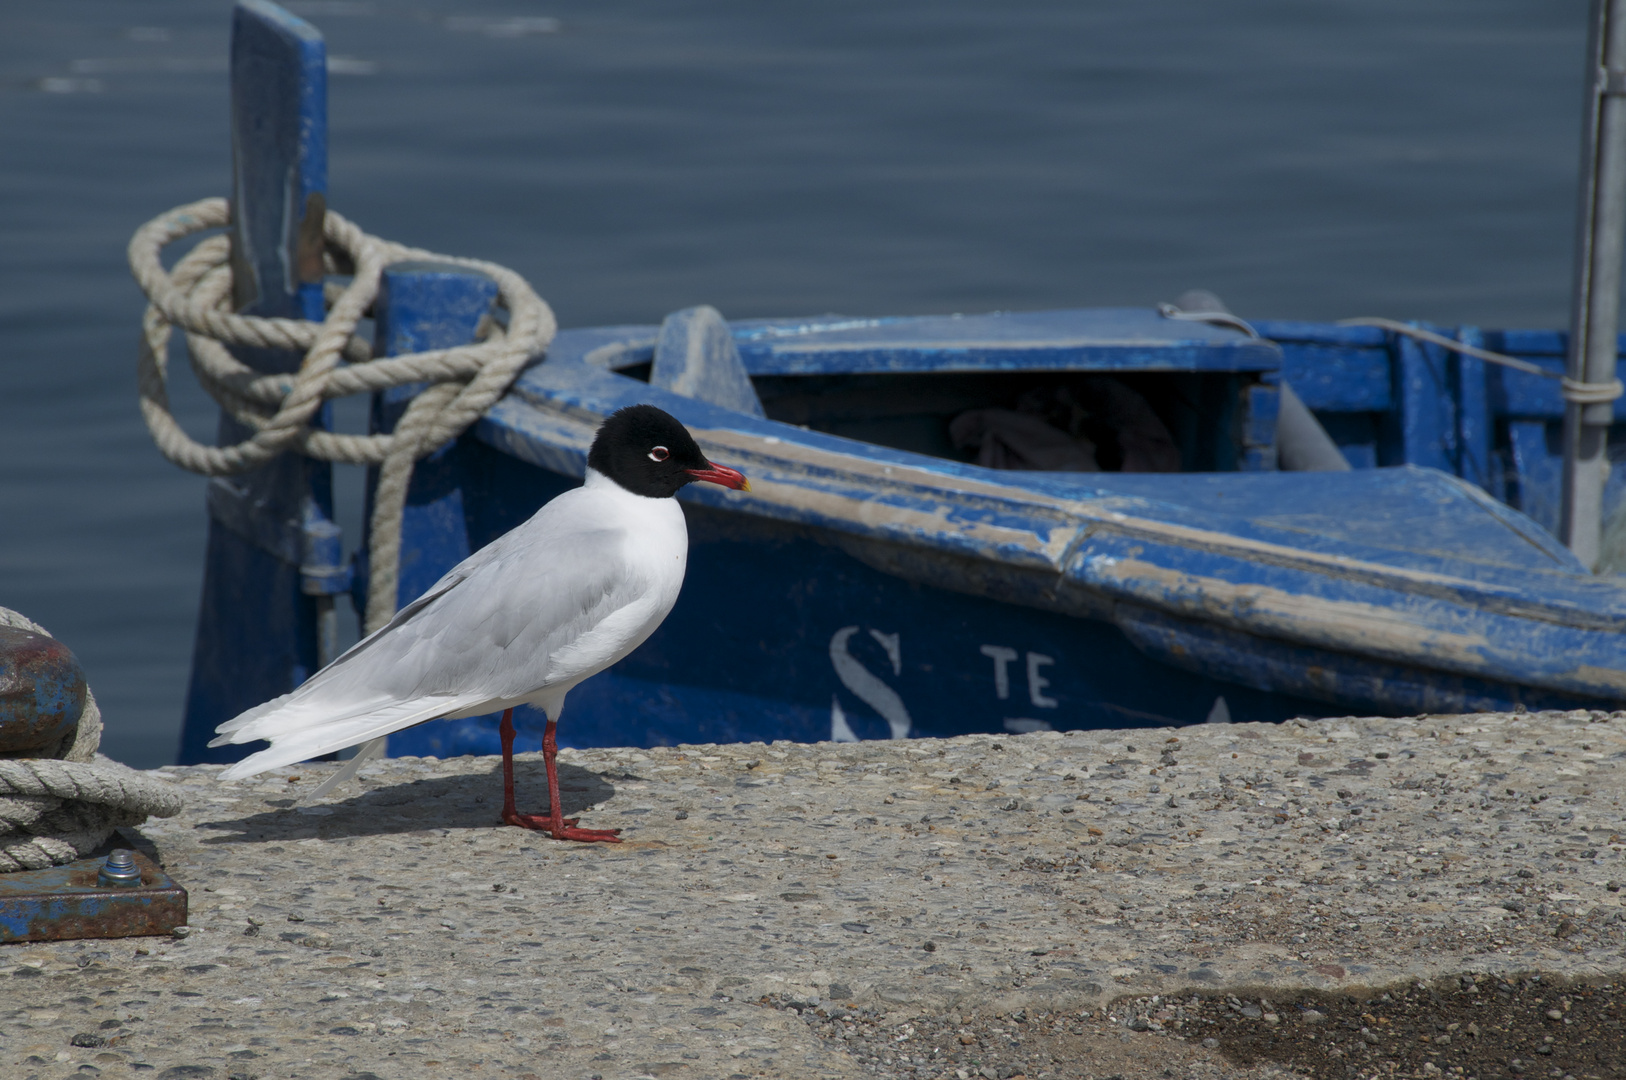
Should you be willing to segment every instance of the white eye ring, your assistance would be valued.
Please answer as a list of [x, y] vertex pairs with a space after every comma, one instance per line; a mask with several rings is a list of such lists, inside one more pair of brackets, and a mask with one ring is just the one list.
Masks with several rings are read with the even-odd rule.
[[668, 459], [670, 453], [667, 447], [661, 446], [655, 446], [648, 454], [649, 459], [657, 463], [662, 462]]

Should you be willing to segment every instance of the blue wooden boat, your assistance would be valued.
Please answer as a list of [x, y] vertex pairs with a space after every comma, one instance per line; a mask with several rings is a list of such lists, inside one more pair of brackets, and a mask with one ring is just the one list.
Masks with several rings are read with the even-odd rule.
[[[681, 418], [713, 459], [744, 470], [753, 492], [686, 489], [692, 550], [685, 592], [661, 630], [628, 659], [574, 691], [560, 740], [573, 746], [880, 738], [1164, 725], [1357, 713], [1401, 715], [1515, 708], [1618, 708], [1626, 698], [1626, 584], [1588, 572], [1555, 538], [1562, 402], [1553, 378], [1497, 365], [1383, 328], [1279, 321], [1193, 321], [1150, 307], [907, 318], [826, 317], [728, 322], [708, 307], [674, 313], [661, 325], [564, 330], [477, 426], [417, 467], [402, 529], [401, 603], [580, 479], [595, 426], [617, 407], [649, 401]], [[229, 760], [240, 748], [205, 749], [215, 724], [296, 684], [315, 667], [321, 606], [367, 578], [340, 561], [322, 468], [297, 460], [211, 492], [211, 547], [181, 761]], [[238, 168], [321, 187], [320, 35], [262, 0], [241, 0], [233, 42]], [[394, 350], [468, 341], [490, 285], [444, 268], [404, 267], [388, 275], [377, 340]], [[971, 415], [994, 425], [1068, 401], [1097, 425], [1072, 445], [1094, 453], [1094, 472], [988, 468], [962, 438]], [[1309, 472], [1280, 470], [1279, 413], [1301, 400], [1353, 469]], [[433, 722], [390, 737], [391, 754], [495, 753], [495, 717]], [[1433, 327], [1447, 338], [1562, 372], [1562, 333]], [[292, 245], [291, 200], [240, 184], [239, 216]], [[1151, 414], [1164, 472], [1129, 471], [1136, 425], [1111, 422], [1108, 397]], [[261, 301], [263, 312], [309, 315], [310, 283]], [[520, 712], [521, 746], [538, 744], [542, 718]], [[377, 402], [375, 422], [386, 427], [402, 405], [399, 393]], [[283, 539], [290, 520], [307, 535], [298, 553]]]

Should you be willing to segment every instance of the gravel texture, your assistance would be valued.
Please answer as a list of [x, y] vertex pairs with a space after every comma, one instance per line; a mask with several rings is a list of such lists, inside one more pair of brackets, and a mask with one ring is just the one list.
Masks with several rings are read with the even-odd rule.
[[1222, 1080], [1284, 1077], [1332, 1080], [1361, 1077], [1473, 1078], [1477, 1080], [1533, 1080], [1538, 1077], [1602, 1080], [1626, 1076], [1626, 995], [1617, 984], [1577, 985], [1541, 976], [1506, 979], [1480, 974], [1369, 993], [1290, 991], [1269, 999], [1209, 994], [1119, 999], [1103, 1009], [1083, 1012], [946, 1013], [909, 1019], [829, 1003], [809, 1004], [770, 999], [772, 1005], [801, 1014], [815, 1034], [840, 1045], [877, 1074], [892, 1077], [918, 1075], [1001, 1080], [1012, 1077], [1159, 1080], [1170, 1076]]
[[1443, 1077], [1574, 1077], [1586, 1080], [1626, 1077], [1626, 995], [1619, 984], [1569, 985], [1549, 977], [1505, 979], [1480, 975], [1402, 987], [1370, 997], [1298, 993], [1273, 999], [1199, 999], [1186, 1008], [1151, 1005], [1153, 1017], [1183, 1012], [1187, 1030], [1218, 1041], [1227, 1059], [1245, 1064], [1269, 1060], [1322, 1080], [1365, 1075]]
[[[227, 786], [210, 766], [158, 770], [187, 789], [189, 808], [136, 836], [191, 893], [190, 933], [181, 938], [0, 946], [0, 1076], [307, 1077], [717, 1077], [980, 1076], [1020, 1066], [1038, 1076], [1200, 1077], [1344, 1076], [1257, 1045], [1123, 1013], [1155, 997], [1229, 1020], [1229, 993], [1244, 1002], [1369, 1001], [1376, 990], [1476, 975], [1514, 987], [1530, 972], [1603, 984], [1622, 975], [1626, 714], [1568, 713], [1300, 722], [852, 744], [696, 746], [561, 752], [562, 798], [588, 827], [625, 826], [624, 845], [570, 845], [496, 825], [501, 779], [495, 758], [382, 760], [320, 806], [296, 804], [333, 766], [300, 766]], [[952, 1027], [955, 1039], [1016, 1042], [1032, 1060], [949, 1061], [926, 1045]], [[544, 805], [541, 760], [528, 754], [519, 763], [522, 810]], [[872, 1054], [882, 1031], [892, 1050]]]

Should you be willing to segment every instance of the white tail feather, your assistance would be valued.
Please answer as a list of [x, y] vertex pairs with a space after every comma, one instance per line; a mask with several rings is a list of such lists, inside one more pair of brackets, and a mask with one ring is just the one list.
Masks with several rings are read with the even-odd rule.
[[301, 801], [307, 803], [312, 802], [326, 795], [341, 784], [353, 778], [364, 764], [385, 754], [387, 740], [386, 736], [374, 739], [362, 745], [355, 756], [342, 764], [335, 774], [326, 780]]
[[306, 725], [297, 730], [286, 730], [292, 724], [276, 724], [281, 730], [263, 736], [235, 733], [232, 741], [239, 742], [258, 737], [270, 738], [272, 746], [253, 754], [223, 771], [220, 780], [242, 779], [273, 768], [305, 760], [383, 737], [416, 724], [468, 708], [485, 700], [483, 696], [466, 695], [426, 698], [376, 705], [369, 710], [352, 716], [300, 719]]

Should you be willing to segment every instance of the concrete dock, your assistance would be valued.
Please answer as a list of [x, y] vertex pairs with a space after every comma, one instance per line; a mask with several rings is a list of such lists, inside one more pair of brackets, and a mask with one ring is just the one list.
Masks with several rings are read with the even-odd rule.
[[[501, 796], [497, 758], [388, 759], [315, 806], [297, 801], [335, 766], [300, 766], [229, 785], [209, 766], [157, 770], [188, 794], [184, 813], [131, 832], [191, 894], [186, 936], [0, 947], [0, 1073], [8, 1077], [380, 1077], [805, 1077], [982, 1075], [962, 1064], [910, 1052], [911, 1019], [1089, 1012], [1124, 996], [1373, 988], [1470, 972], [1609, 979], [1625, 972], [1626, 713], [1578, 712], [1391, 719], [1367, 718], [849, 744], [767, 744], [561, 751], [563, 801], [589, 827], [625, 827], [623, 845], [571, 845], [495, 824]], [[882, 1057], [819, 1031], [796, 1013], [816, 1004], [898, 1033]], [[546, 803], [540, 756], [522, 757], [521, 809]], [[1035, 1076], [1093, 1076], [1087, 1062], [1034, 1068]]]

